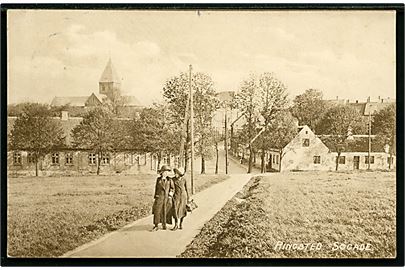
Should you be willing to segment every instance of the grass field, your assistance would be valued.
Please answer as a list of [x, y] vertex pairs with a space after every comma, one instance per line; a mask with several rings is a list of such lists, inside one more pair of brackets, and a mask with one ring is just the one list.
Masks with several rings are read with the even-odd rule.
[[[130, 176], [103, 176], [69, 177], [8, 178], [8, 218], [7, 223], [8, 255], [14, 257], [55, 257], [75, 248], [80, 245], [97, 238], [106, 233], [117, 229], [133, 221], [151, 214], [152, 199], [156, 177], [152, 175], [134, 175]], [[225, 175], [197, 175], [195, 182], [197, 192], [227, 178]]]
[[247, 186], [223, 207], [203, 228], [199, 234], [180, 257], [233, 257], [237, 258], [250, 257], [292, 258], [301, 257], [330, 258], [357, 258], [361, 257], [384, 258], [396, 256], [396, 175], [392, 172], [360, 172], [356, 173], [310, 172], [290, 173], [289, 172], [251, 179]]

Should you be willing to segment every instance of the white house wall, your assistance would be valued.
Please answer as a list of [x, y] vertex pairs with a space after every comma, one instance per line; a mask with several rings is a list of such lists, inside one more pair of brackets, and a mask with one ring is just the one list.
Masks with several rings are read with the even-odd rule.
[[[311, 131], [309, 127], [304, 126], [294, 139], [284, 147], [282, 161], [281, 160], [282, 171], [285, 170], [289, 171], [294, 170], [330, 170], [333, 166], [330, 165], [330, 155], [329, 150], [317, 136]], [[320, 156], [320, 164], [314, 164], [313, 160], [315, 156]], [[303, 139], [309, 139], [309, 146], [307, 147], [303, 146]]]

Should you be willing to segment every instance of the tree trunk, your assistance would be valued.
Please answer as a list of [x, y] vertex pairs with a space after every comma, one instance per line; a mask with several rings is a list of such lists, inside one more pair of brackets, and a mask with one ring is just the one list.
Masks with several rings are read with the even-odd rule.
[[389, 165], [389, 170], [391, 170], [392, 157], [392, 153], [390, 150], [390, 154]]
[[253, 151], [253, 163], [256, 164], [256, 156], [257, 152], [255, 151]]
[[335, 170], [338, 171], [339, 160], [341, 153], [342, 152], [338, 152], [338, 154], [336, 160], [336, 166]]
[[248, 169], [247, 173], [251, 173], [252, 169], [253, 154], [253, 150], [251, 145], [249, 145], [249, 158]]
[[38, 156], [35, 152], [35, 176], [38, 177]]
[[160, 168], [161, 158], [161, 153], [158, 153], [157, 155], [158, 159], [157, 166], [157, 170], [161, 169]]
[[261, 158], [261, 173], [264, 173], [265, 171], [265, 151], [262, 147]]
[[204, 155], [201, 155], [201, 174], [205, 174], [205, 159]]
[[218, 174], [218, 169], [219, 153], [218, 146], [218, 142], [216, 142], [216, 159], [215, 170], [215, 174]]
[[101, 156], [101, 152], [99, 152], [97, 158], [97, 175], [99, 175], [100, 171], [100, 164]]

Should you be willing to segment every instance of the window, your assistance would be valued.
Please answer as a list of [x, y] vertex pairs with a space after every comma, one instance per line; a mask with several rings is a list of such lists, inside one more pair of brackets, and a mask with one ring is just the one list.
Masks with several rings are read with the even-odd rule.
[[[339, 159], [338, 163], [341, 164], [345, 164], [345, 156], [340, 156]], [[337, 160], [337, 157], [336, 158]]]
[[276, 164], [279, 164], [279, 156], [277, 154], [276, 159]]
[[53, 153], [52, 156], [52, 164], [54, 165], [59, 164], [59, 153]]
[[27, 156], [27, 162], [30, 163], [30, 164], [35, 163], [35, 158], [34, 153], [28, 153]]
[[92, 153], [89, 153], [89, 158], [88, 156], [89, 160], [89, 164], [91, 165], [95, 165], [96, 163], [96, 154]]
[[[370, 156], [370, 164], [374, 164], [374, 156]], [[367, 155], [365, 158], [365, 164], [368, 164], [369, 162], [369, 158]]]
[[19, 152], [14, 152], [13, 157], [14, 164], [19, 165], [21, 165], [21, 153]]
[[389, 164], [393, 164], [393, 158], [391, 157], [387, 157], [387, 163]]
[[68, 165], [72, 165], [73, 161], [73, 154], [71, 153], [66, 153], [66, 158], [65, 156], [66, 160], [66, 164]]
[[110, 164], [110, 155], [108, 154], [102, 154], [101, 164], [105, 165]]
[[273, 155], [273, 163], [275, 163], [276, 157], [277, 156]]
[[313, 159], [313, 163], [316, 164], [320, 164], [320, 156], [314, 156]]
[[305, 147], [309, 147], [309, 139], [304, 139], [303, 142], [302, 146]]

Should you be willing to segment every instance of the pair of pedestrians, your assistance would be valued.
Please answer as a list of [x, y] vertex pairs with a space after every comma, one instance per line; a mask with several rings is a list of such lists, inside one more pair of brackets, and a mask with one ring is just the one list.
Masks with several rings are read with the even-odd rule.
[[169, 177], [169, 172], [173, 171], [169, 166], [163, 165], [159, 171], [159, 176], [156, 181], [154, 196], [154, 202], [152, 210], [154, 227], [153, 227], [152, 231], [156, 231], [159, 229], [158, 225], [162, 223], [162, 229], [166, 231], [166, 224], [172, 224], [174, 218], [175, 224], [172, 230], [183, 229], [183, 220], [187, 213], [186, 205], [190, 200], [186, 179], [184, 178], [184, 174], [181, 169], [175, 168], [173, 169], [174, 177]]

